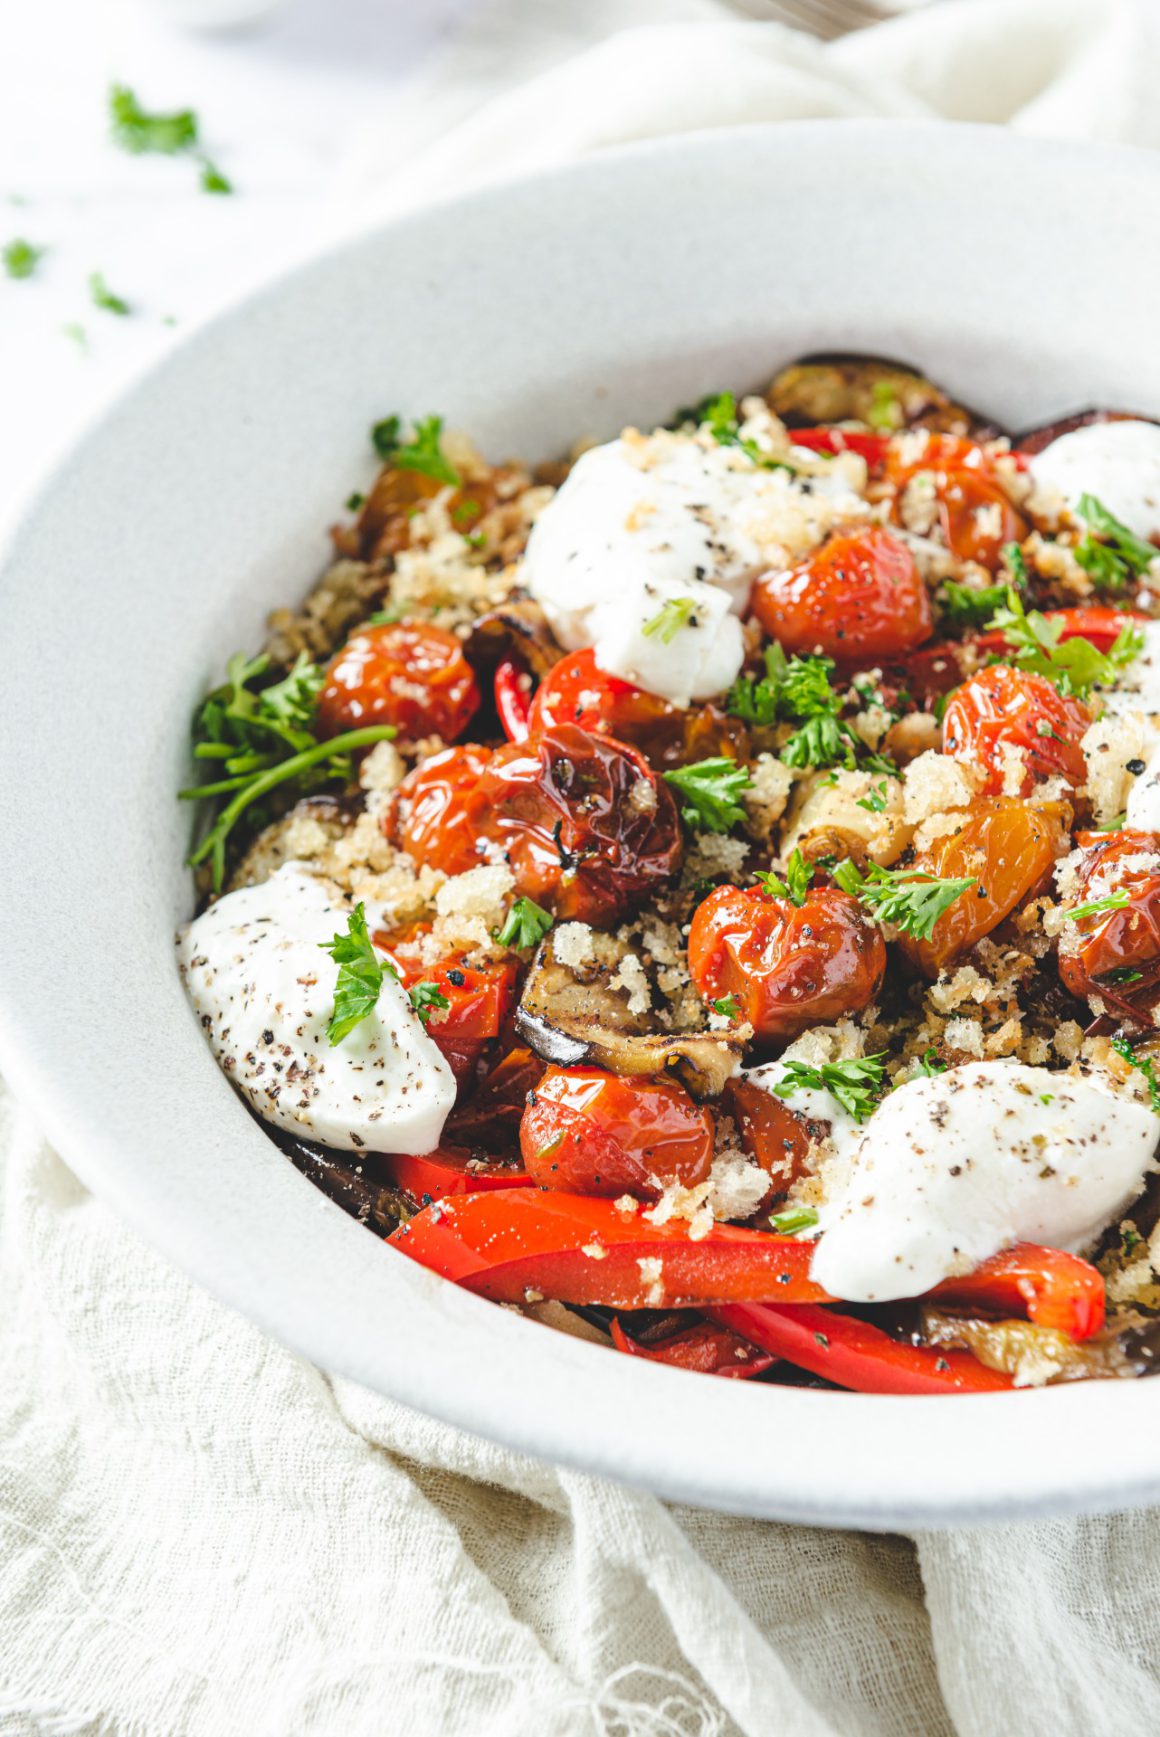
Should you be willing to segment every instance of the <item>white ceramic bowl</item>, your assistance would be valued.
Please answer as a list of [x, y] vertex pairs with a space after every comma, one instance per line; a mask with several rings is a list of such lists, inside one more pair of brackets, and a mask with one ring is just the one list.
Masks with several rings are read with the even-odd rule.
[[842, 1525], [921, 1525], [1130, 1504], [1160, 1498], [1160, 1381], [1109, 1383], [968, 1399], [866, 1397], [716, 1381], [640, 1363], [550, 1332], [428, 1275], [368, 1234], [298, 1174], [246, 1114], [212, 1061], [172, 965], [171, 932], [191, 908], [184, 854], [190, 815], [173, 797], [188, 775], [186, 717], [231, 650], [259, 643], [267, 609], [303, 593], [328, 556], [324, 527], [371, 470], [365, 431], [383, 413], [441, 411], [496, 457], [556, 455], [583, 432], [606, 436], [630, 419], [646, 425], [713, 388], [763, 382], [781, 362], [816, 348], [862, 349], [912, 359], [969, 402], [1015, 425], [1100, 402], [1160, 413], [1155, 287], [1160, 274], [1160, 164], [1129, 151], [1037, 145], [988, 130], [824, 122], [715, 135], [619, 153], [403, 219], [309, 265], [194, 335], [76, 447], [26, 517], [2, 572], [0, 1012], [3, 1064], [71, 1165], [137, 1229], [210, 1289], [316, 1362], [480, 1434], [707, 1506]]

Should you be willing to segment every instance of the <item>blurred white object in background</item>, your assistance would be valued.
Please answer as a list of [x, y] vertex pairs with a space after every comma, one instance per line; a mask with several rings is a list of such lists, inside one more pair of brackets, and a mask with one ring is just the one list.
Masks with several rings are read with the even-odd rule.
[[229, 30], [249, 26], [263, 21], [285, 5], [287, 0], [138, 0], [138, 4], [161, 19], [186, 28], [203, 30]]

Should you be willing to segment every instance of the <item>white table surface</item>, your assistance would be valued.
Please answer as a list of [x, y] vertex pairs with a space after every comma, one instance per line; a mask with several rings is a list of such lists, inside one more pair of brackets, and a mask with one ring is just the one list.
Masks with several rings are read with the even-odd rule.
[[[33, 278], [13, 282], [0, 272], [0, 531], [59, 450], [124, 382], [176, 340], [184, 326], [319, 245], [334, 228], [347, 164], [404, 83], [436, 54], [475, 0], [286, 0], [268, 22], [243, 32], [205, 34], [177, 28], [151, 0], [13, 0], [0, 19], [0, 248], [17, 236], [48, 249]], [[199, 116], [204, 147], [236, 185], [233, 197], [203, 194], [193, 160], [125, 154], [108, 141], [107, 90], [112, 81], [130, 85], [150, 111], [191, 106]], [[135, 308], [131, 317], [120, 318], [93, 307], [87, 280], [95, 270]], [[85, 328], [83, 347], [63, 330], [74, 323]]]

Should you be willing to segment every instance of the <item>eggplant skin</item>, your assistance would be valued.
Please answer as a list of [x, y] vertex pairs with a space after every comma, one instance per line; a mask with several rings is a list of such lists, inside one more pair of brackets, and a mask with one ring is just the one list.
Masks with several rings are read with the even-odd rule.
[[616, 965], [616, 943], [610, 943], [613, 957], [579, 973], [556, 959], [550, 935], [541, 944], [530, 969], [516, 1017], [517, 1030], [525, 1042], [544, 1060], [559, 1067], [589, 1063], [629, 1077], [673, 1072], [696, 1099], [716, 1098], [739, 1067], [744, 1044], [742, 1038], [729, 1032], [661, 1035], [650, 1029], [654, 1019], [651, 1012], [632, 1014], [623, 995], [610, 984]]
[[401, 1191], [376, 1175], [376, 1162], [373, 1154], [361, 1155], [335, 1151], [315, 1142], [308, 1141], [263, 1123], [263, 1127], [299, 1171], [347, 1213], [382, 1237], [387, 1237], [410, 1216], [412, 1209]]
[[1129, 420], [1157, 423], [1155, 418], [1139, 412], [1089, 408], [1060, 419], [1034, 427], [1013, 437], [1013, 447], [1023, 453], [1033, 455], [1042, 451], [1057, 439], [1085, 427], [1116, 421]]
[[896, 407], [897, 427], [927, 427], [930, 431], [983, 439], [993, 438], [1002, 432], [993, 422], [952, 401], [939, 387], [910, 365], [886, 358], [841, 354], [821, 354], [805, 357], [778, 372], [767, 391], [767, 401], [773, 411], [790, 429], [830, 422], [857, 421], [876, 427], [884, 392]]

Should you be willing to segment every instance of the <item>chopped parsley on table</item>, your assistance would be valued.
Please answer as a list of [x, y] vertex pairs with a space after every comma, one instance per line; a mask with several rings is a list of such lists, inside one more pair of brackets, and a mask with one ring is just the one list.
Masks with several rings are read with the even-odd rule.
[[27, 279], [34, 275], [40, 260], [44, 256], [45, 249], [34, 244], [23, 238], [15, 238], [6, 244], [0, 254], [6, 275], [13, 280]]
[[216, 195], [232, 194], [234, 190], [232, 183], [219, 167], [199, 150], [199, 122], [195, 111], [189, 108], [162, 113], [150, 113], [144, 109], [133, 90], [123, 84], [114, 84], [107, 95], [112, 141], [120, 148], [132, 154], [156, 154], [172, 156], [195, 156], [200, 166], [199, 184], [203, 192]]
[[114, 293], [109, 289], [102, 274], [94, 271], [89, 278], [90, 299], [97, 308], [121, 317], [129, 316], [133, 310], [125, 299]]

